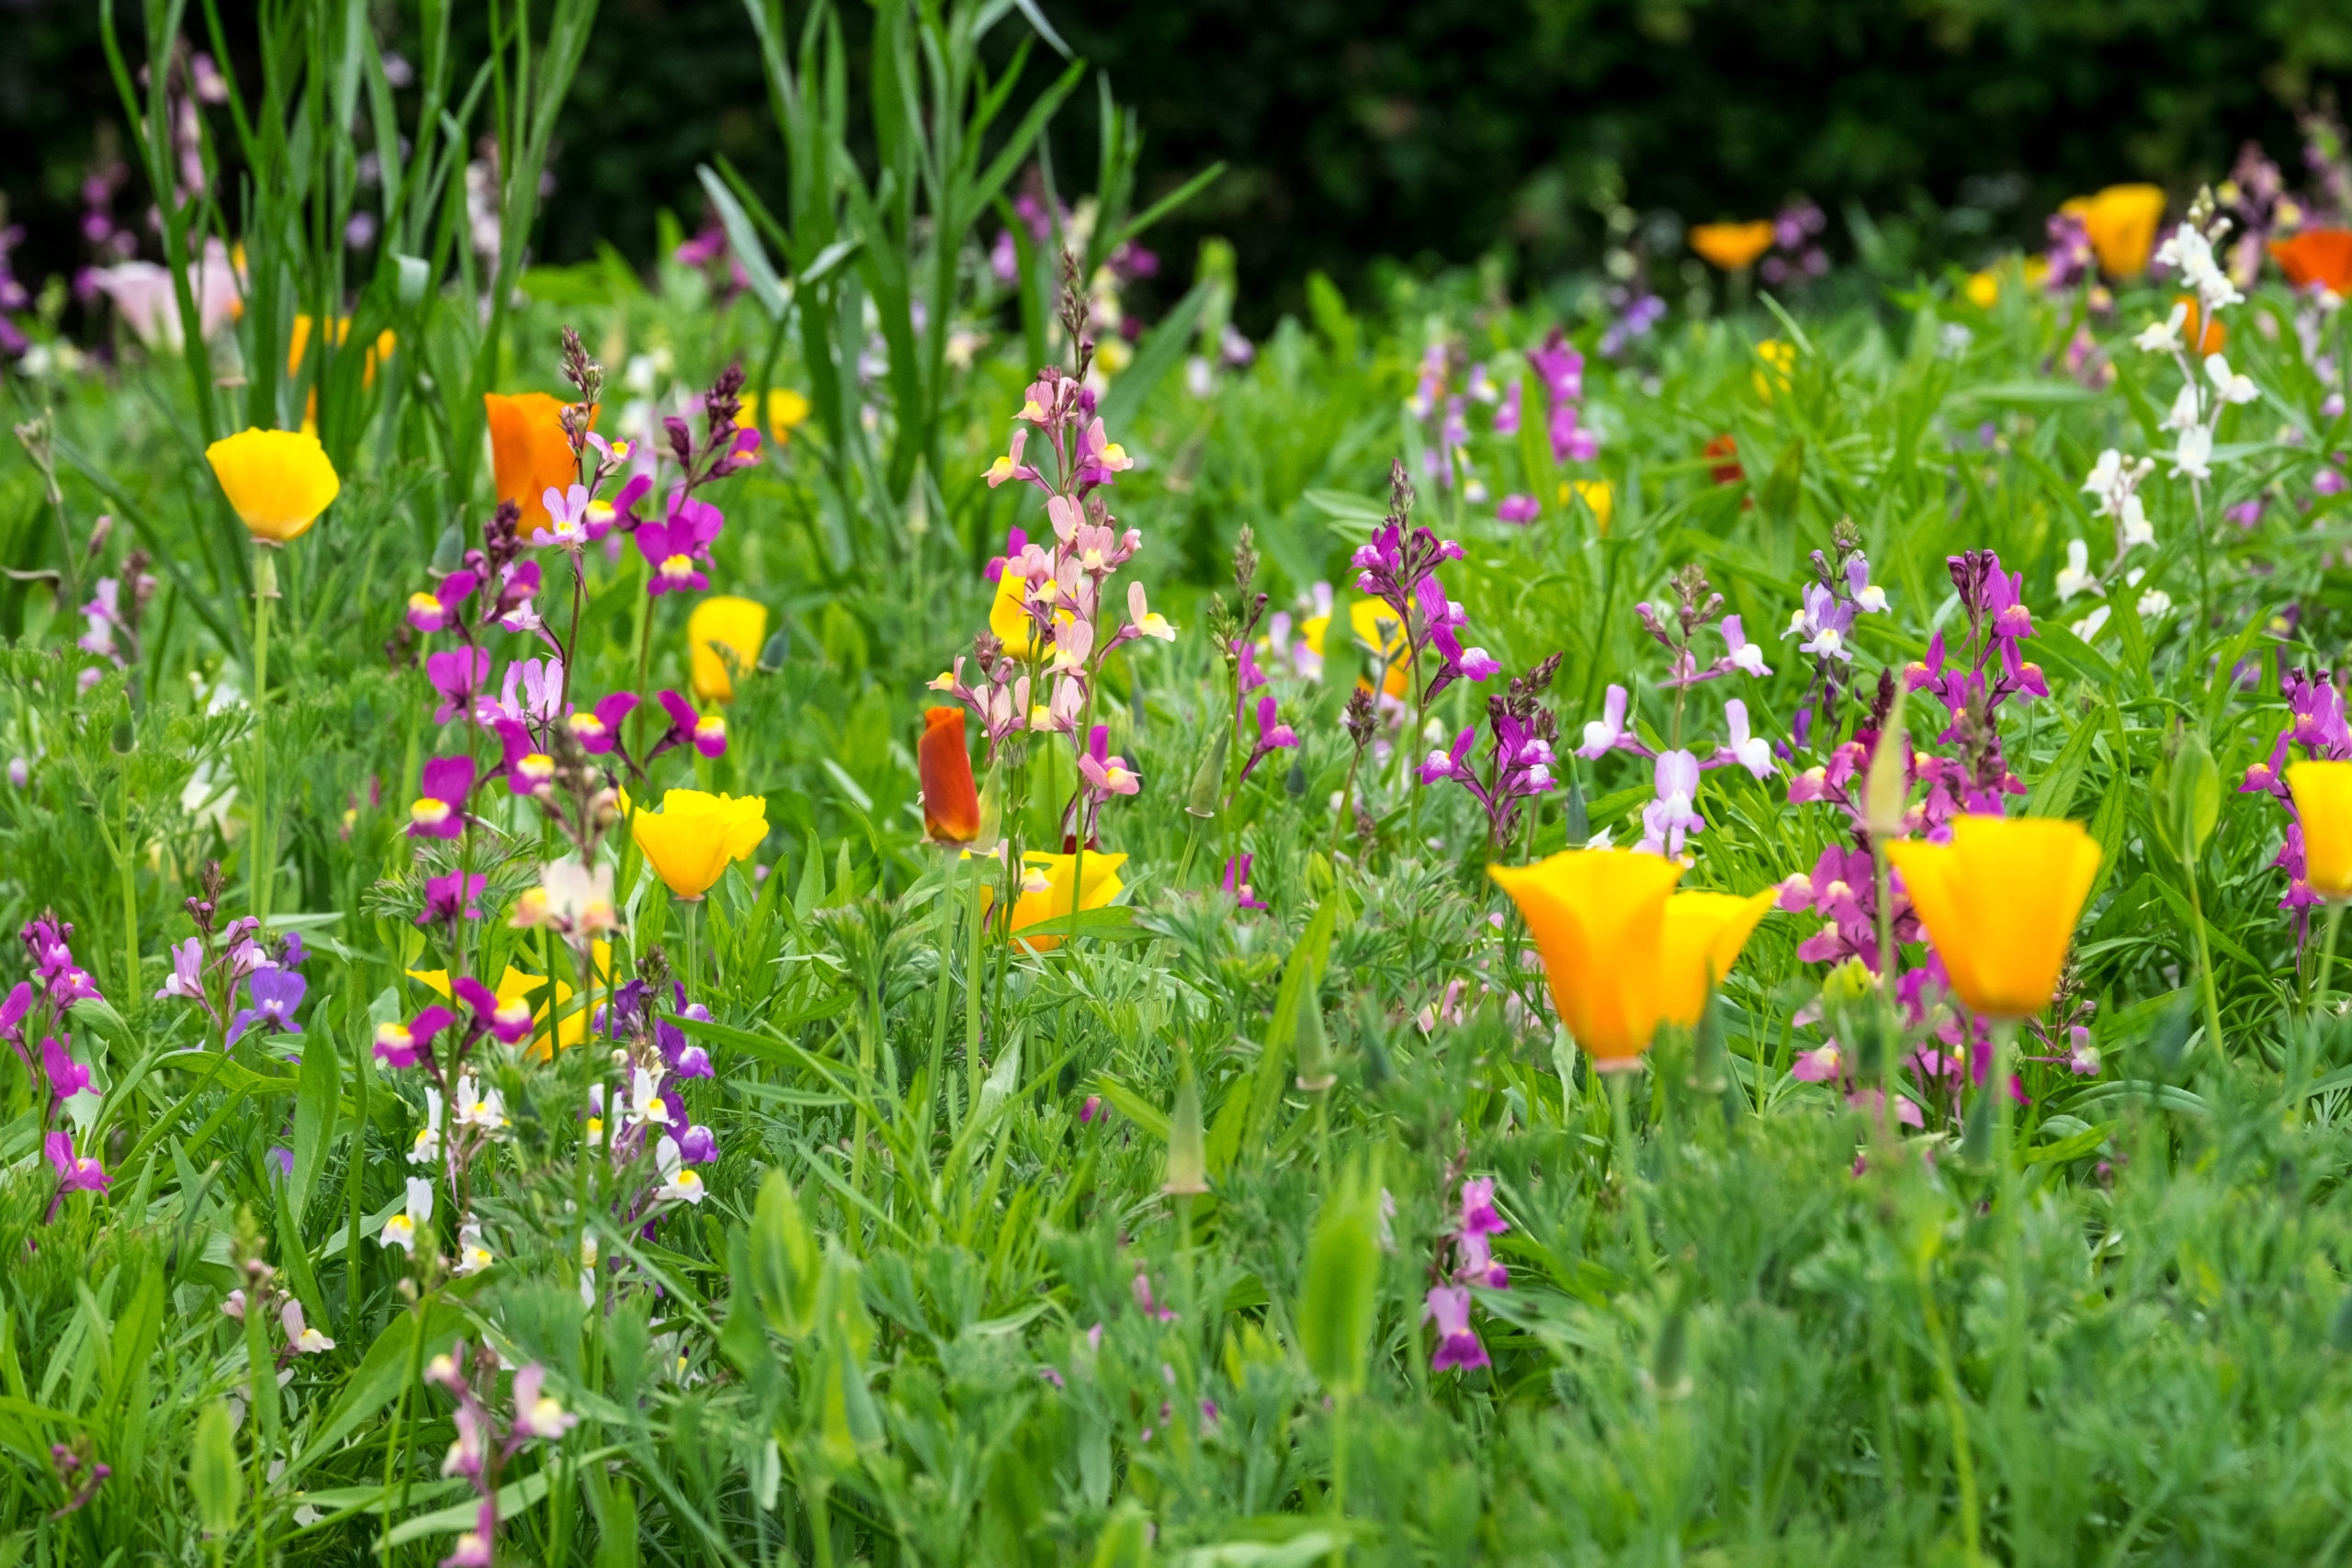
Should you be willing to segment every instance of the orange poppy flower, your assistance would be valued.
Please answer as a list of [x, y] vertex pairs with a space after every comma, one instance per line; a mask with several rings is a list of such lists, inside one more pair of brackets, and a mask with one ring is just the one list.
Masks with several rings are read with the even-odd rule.
[[[560, 416], [566, 401], [543, 392], [512, 395], [486, 393], [484, 397], [492, 449], [497, 500], [515, 502], [521, 509], [520, 529], [526, 541], [553, 525], [542, 497], [547, 489], [563, 490], [579, 481], [578, 459], [563, 430]], [[597, 409], [590, 408], [590, 424], [593, 429]]]
[[1691, 248], [1712, 265], [1725, 272], [1737, 272], [1753, 265], [1773, 244], [1774, 226], [1770, 220], [1760, 220], [1743, 223], [1714, 223], [1696, 225], [1688, 232]]
[[2134, 277], [2146, 270], [2165, 205], [2165, 192], [2155, 185], [2130, 184], [2107, 187], [2092, 197], [2073, 198], [2061, 205], [2061, 212], [2080, 216], [2101, 268], [2111, 277]]
[[2174, 306], [2186, 308], [2187, 315], [2180, 333], [2182, 342], [2201, 356], [2221, 353], [2225, 345], [2227, 334], [2225, 324], [2216, 319], [2204, 326], [2201, 341], [2199, 336], [2200, 314], [2199, 302], [2196, 296], [2184, 294], [2175, 296]]
[[979, 836], [980, 808], [966, 740], [966, 712], [960, 705], [938, 705], [925, 709], [925, 728], [917, 748], [926, 834], [936, 842], [967, 844]]
[[2268, 244], [2269, 254], [2278, 261], [2291, 285], [2300, 291], [2320, 284], [2339, 297], [2352, 296], [2352, 229], [2313, 229]]
[[1709, 442], [1702, 450], [1702, 456], [1709, 459], [1722, 459], [1712, 464], [1709, 470], [1713, 480], [1718, 484], [1736, 483], [1745, 478], [1744, 471], [1736, 457], [1736, 444], [1732, 434], [1720, 434]]

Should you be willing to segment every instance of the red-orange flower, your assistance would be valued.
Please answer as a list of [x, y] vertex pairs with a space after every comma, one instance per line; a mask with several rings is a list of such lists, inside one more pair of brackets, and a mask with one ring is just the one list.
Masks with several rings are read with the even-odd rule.
[[1745, 477], [1743, 468], [1736, 457], [1736, 443], [1732, 435], [1727, 434], [1719, 435], [1707, 443], [1702, 455], [1708, 459], [1723, 459], [1712, 463], [1709, 471], [1713, 481], [1718, 484], [1736, 483]]
[[2199, 355], [2209, 355], [2221, 353], [2225, 345], [2227, 333], [2225, 325], [2216, 318], [2204, 327], [2201, 341], [2199, 336], [2200, 310], [2198, 296], [2186, 294], [2175, 296], [2174, 306], [2186, 309], [2187, 314], [2180, 332], [2181, 341]]
[[2306, 231], [2290, 239], [2271, 242], [2267, 248], [2295, 288], [2301, 290], [2319, 283], [2339, 297], [2352, 296], [2352, 230], [2328, 228]]
[[968, 844], [979, 835], [980, 809], [966, 742], [966, 715], [963, 707], [944, 705], [925, 709], [925, 727], [917, 750], [926, 832], [934, 841]]
[[[538, 391], [514, 395], [485, 393], [484, 398], [492, 448], [497, 500], [515, 502], [521, 510], [520, 529], [526, 541], [553, 525], [542, 498], [547, 489], [565, 490], [579, 481], [578, 459], [560, 423], [564, 400]], [[589, 423], [594, 426], [596, 412], [592, 406]]]

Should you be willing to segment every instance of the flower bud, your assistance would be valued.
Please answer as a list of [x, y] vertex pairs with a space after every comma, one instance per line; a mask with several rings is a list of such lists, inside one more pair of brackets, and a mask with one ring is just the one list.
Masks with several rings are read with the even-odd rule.
[[1902, 837], [1909, 784], [1905, 764], [1911, 751], [1902, 720], [1907, 689], [1899, 684], [1872, 755], [1865, 784], [1865, 824], [1872, 838], [1883, 841]]
[[1295, 1040], [1297, 1070], [1296, 1084], [1304, 1091], [1317, 1092], [1329, 1089], [1336, 1082], [1318, 998], [1310, 991], [1301, 995]]
[[1193, 1195], [1207, 1192], [1204, 1118], [1199, 1092], [1188, 1050], [1181, 1059], [1179, 1086], [1170, 1121], [1167, 1179], [1162, 1191], [1171, 1195]]
[[1217, 814], [1223, 793], [1224, 779], [1231, 736], [1230, 727], [1221, 725], [1216, 743], [1193, 778], [1186, 809], [1189, 814], [1204, 818], [1214, 818]]

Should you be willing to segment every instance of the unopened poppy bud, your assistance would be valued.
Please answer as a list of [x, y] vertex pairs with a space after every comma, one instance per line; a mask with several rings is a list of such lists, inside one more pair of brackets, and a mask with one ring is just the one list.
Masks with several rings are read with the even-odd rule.
[[1195, 1195], [1207, 1191], [1204, 1117], [1198, 1089], [1188, 1052], [1182, 1058], [1177, 1095], [1170, 1123], [1168, 1178], [1162, 1190], [1170, 1195]]
[[1192, 783], [1186, 809], [1189, 814], [1204, 818], [1212, 818], [1217, 815], [1221, 799], [1231, 734], [1229, 727], [1221, 726], [1214, 747], [1196, 773]]
[[1900, 686], [1872, 756], [1865, 784], [1865, 823], [1872, 838], [1884, 840], [1902, 837], [1908, 786], [1905, 761], [1909, 755], [1908, 738], [1901, 725], [1905, 694]]
[[1297, 1069], [1296, 1083], [1300, 1089], [1314, 1093], [1330, 1089], [1335, 1082], [1318, 997], [1309, 994], [1302, 996], [1295, 1039]]

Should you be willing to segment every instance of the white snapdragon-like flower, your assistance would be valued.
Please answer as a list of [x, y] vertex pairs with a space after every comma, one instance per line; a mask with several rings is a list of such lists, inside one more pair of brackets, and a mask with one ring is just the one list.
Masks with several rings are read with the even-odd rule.
[[2255, 401], [2260, 393], [2252, 379], [2242, 373], [2233, 373], [2224, 355], [2217, 353], [2207, 357], [2205, 364], [2206, 370], [2216, 389], [2216, 394], [2222, 403], [2242, 405]]
[[2142, 331], [2134, 340], [2136, 346], [2145, 352], [2168, 355], [2179, 353], [2184, 345], [2180, 334], [2186, 324], [2188, 307], [2185, 301], [2175, 305], [2168, 318], [2162, 321], [2153, 322]]
[[680, 1145], [673, 1139], [665, 1135], [656, 1145], [656, 1163], [663, 1179], [654, 1195], [658, 1200], [675, 1201], [698, 1205], [704, 1196], [705, 1187], [698, 1174], [690, 1167], [684, 1164]]
[[2244, 296], [2216, 262], [2210, 241], [2194, 225], [2183, 221], [2158, 249], [2154, 260], [2177, 271], [2183, 284], [2195, 290], [2207, 314], [2244, 300]]
[[2197, 389], [2193, 382], [2184, 383], [2168, 412], [2161, 423], [2161, 428], [2185, 432], [2201, 422], [2200, 403]]
[[2066, 548], [2066, 565], [2056, 573], [2055, 586], [2062, 603], [2084, 592], [2096, 592], [2096, 576], [2089, 570], [2087, 544], [2080, 538], [2068, 541]]
[[406, 1202], [404, 1211], [388, 1218], [379, 1236], [379, 1245], [412, 1253], [420, 1228], [430, 1220], [434, 1207], [434, 1185], [430, 1179], [413, 1177], [406, 1179]]
[[2173, 474], [2198, 481], [2210, 479], [2213, 437], [2211, 426], [2198, 424], [2182, 432], [2177, 450], [2170, 457]]

